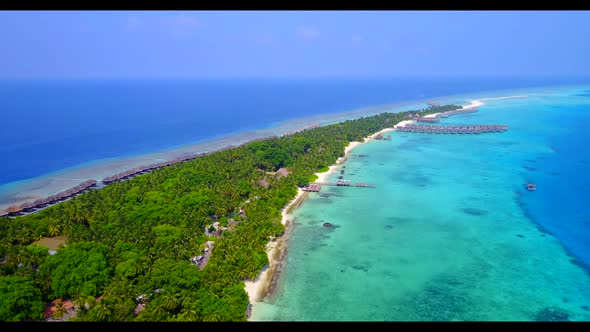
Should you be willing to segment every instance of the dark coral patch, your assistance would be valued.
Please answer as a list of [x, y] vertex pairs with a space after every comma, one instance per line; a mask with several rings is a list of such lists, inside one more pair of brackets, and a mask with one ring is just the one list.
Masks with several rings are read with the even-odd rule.
[[548, 322], [551, 321], [569, 321], [570, 314], [566, 311], [560, 308], [556, 307], [546, 307], [541, 310], [535, 315], [535, 320], [538, 321]]
[[368, 268], [366, 266], [362, 265], [353, 265], [352, 268], [356, 270], [367, 272], [368, 272]]
[[488, 214], [488, 211], [486, 210], [474, 208], [463, 208], [462, 211], [466, 214], [476, 216], [483, 216]]

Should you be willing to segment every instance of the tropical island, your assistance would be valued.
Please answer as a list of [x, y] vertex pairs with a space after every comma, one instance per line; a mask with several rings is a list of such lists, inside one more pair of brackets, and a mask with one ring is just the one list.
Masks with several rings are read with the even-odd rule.
[[352, 142], [361, 142], [367, 137], [408, 119], [462, 109], [456, 105], [432, 105], [425, 109], [396, 113], [383, 113], [253, 142], [172, 164], [132, 178], [121, 178], [100, 189], [90, 189], [73, 198], [28, 215], [0, 218], [0, 321], [41, 320], [102, 321], [243, 321], [247, 319], [250, 300], [245, 290], [245, 283], [256, 279], [269, 263], [267, 244], [285, 234], [282, 211], [309, 183], [319, 180], [315, 173], [325, 171], [345, 155], [345, 149]]

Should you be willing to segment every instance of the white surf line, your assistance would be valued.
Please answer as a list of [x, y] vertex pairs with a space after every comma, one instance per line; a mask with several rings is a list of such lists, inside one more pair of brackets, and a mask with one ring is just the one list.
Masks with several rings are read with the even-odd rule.
[[481, 99], [477, 99], [473, 100], [470, 100], [470, 104], [468, 105], [463, 106], [462, 109], [466, 109], [475, 108], [483, 105], [486, 104], [482, 102]]
[[527, 98], [530, 96], [526, 95], [516, 95], [514, 96], [508, 96], [492, 97], [484, 98], [469, 100], [470, 104], [462, 107], [464, 108], [461, 109], [466, 109], [473, 108], [481, 106], [486, 104], [482, 101], [496, 100], [511, 99], [523, 98]]
[[481, 101], [486, 100], [492, 100], [509, 99], [523, 98], [527, 98], [530, 96], [526, 95], [517, 95], [513, 96], [509, 96], [493, 97], [477, 99]]

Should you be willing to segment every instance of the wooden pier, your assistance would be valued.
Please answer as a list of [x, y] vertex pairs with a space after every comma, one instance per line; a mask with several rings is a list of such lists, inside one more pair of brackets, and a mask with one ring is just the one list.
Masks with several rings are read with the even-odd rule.
[[350, 181], [346, 180], [339, 180], [336, 182], [316, 182], [312, 183], [307, 186], [303, 187], [302, 190], [308, 192], [320, 192], [322, 186], [329, 186], [350, 187], [357, 187], [376, 188], [376, 186], [371, 184], [363, 183], [351, 183]]
[[323, 186], [335, 186], [356, 187], [361, 187], [376, 188], [376, 186], [371, 184], [363, 183], [351, 183], [350, 181], [346, 180], [339, 180], [336, 182], [315, 182]]
[[302, 190], [308, 192], [319, 192], [321, 189], [321, 185], [317, 183], [312, 183], [307, 186], [303, 187]]
[[415, 133], [442, 134], [477, 134], [486, 133], [503, 132], [508, 129], [508, 125], [450, 125], [446, 126], [409, 124], [403, 127], [396, 128], [397, 131]]

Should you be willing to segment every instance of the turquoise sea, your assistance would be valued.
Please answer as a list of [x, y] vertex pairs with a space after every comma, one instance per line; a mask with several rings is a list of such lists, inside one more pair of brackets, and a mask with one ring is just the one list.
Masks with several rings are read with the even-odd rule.
[[[294, 223], [289, 239], [288, 253], [274, 295], [255, 305], [251, 320], [312, 321], [590, 321], [590, 213], [588, 205], [590, 150], [586, 145], [590, 140], [590, 86], [567, 87], [524, 90], [450, 97], [446, 101], [466, 105], [471, 98], [527, 94], [525, 99], [487, 100], [476, 114], [456, 116], [442, 120], [442, 124], [508, 124], [509, 132], [477, 135], [435, 135], [392, 132], [392, 141], [372, 141], [353, 150], [349, 158], [329, 179], [335, 181], [343, 169], [346, 180], [376, 184], [377, 188], [357, 188], [323, 187], [321, 193], [314, 193], [293, 213]], [[530, 192], [524, 188], [525, 183], [537, 183], [538, 191]], [[323, 222], [335, 224], [333, 228], [322, 227]]]

